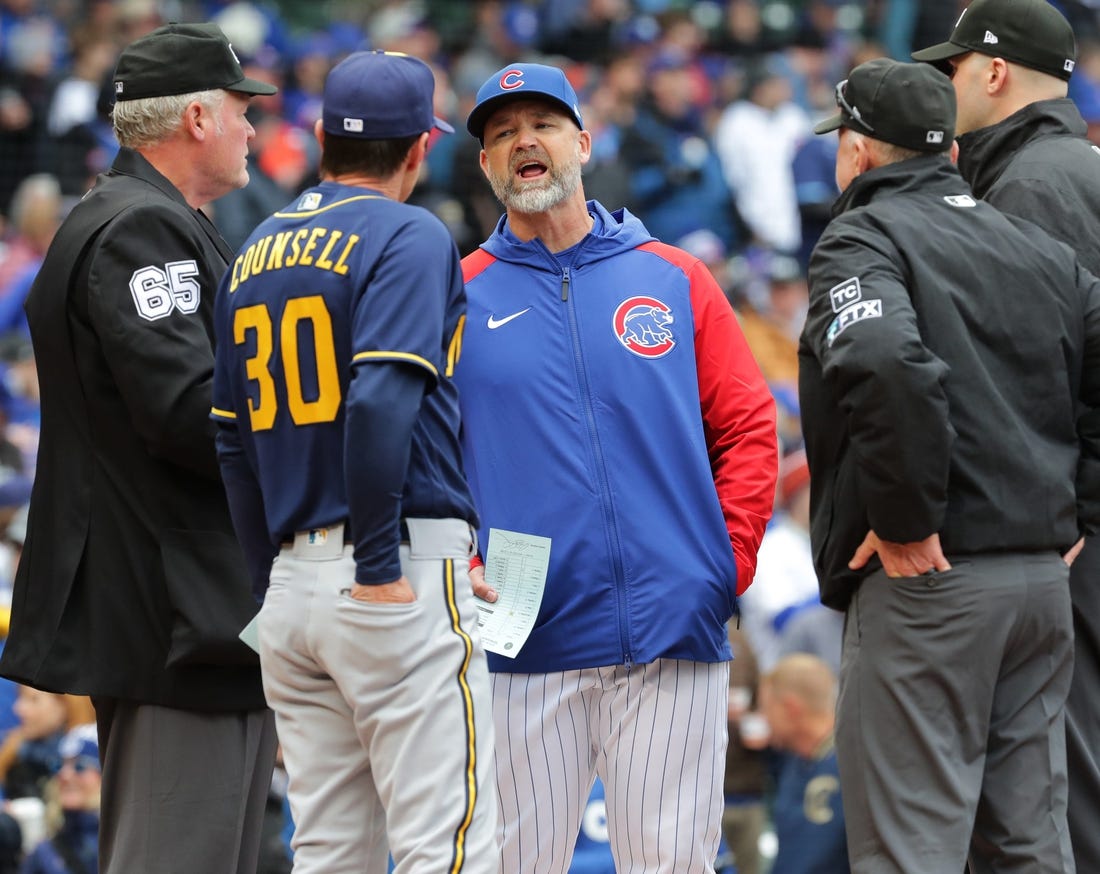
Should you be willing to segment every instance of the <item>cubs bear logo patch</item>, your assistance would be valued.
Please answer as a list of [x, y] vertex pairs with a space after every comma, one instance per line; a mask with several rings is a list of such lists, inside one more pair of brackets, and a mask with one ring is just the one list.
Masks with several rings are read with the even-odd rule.
[[627, 349], [640, 357], [657, 358], [668, 354], [676, 345], [673, 328], [674, 318], [672, 311], [664, 302], [650, 296], [635, 296], [625, 300], [616, 308], [613, 318], [613, 329], [620, 343]]

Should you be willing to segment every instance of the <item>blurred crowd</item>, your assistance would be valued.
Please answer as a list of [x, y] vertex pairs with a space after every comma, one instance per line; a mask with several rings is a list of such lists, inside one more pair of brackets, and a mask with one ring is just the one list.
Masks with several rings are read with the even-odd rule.
[[[327, 71], [349, 52], [365, 48], [405, 52], [429, 61], [436, 73], [436, 113], [459, 129], [453, 136], [437, 136], [413, 200], [441, 217], [466, 255], [488, 236], [502, 213], [478, 166], [479, 143], [464, 132], [464, 120], [485, 77], [514, 60], [561, 65], [580, 96], [585, 127], [593, 133], [593, 158], [585, 169], [585, 190], [610, 208], [625, 207], [642, 218], [652, 234], [703, 259], [726, 292], [777, 401], [785, 456], [775, 520], [762, 547], [757, 581], [742, 605], [745, 623], [734, 649], [754, 651], [764, 675], [791, 651], [813, 652], [835, 671], [839, 657], [839, 620], [819, 606], [806, 532], [808, 476], [800, 446], [796, 348], [808, 302], [806, 264], [837, 194], [833, 173], [836, 138], [811, 136], [812, 124], [834, 111], [834, 87], [854, 65], [880, 55], [907, 59], [911, 50], [944, 40], [965, 3], [954, 0], [640, 0], [280, 0], [0, 0], [0, 606], [9, 589], [22, 540], [37, 445], [37, 378], [21, 305], [55, 231], [67, 210], [109, 166], [117, 149], [111, 126], [112, 72], [121, 47], [166, 21], [215, 20], [228, 35], [249, 76], [278, 85], [278, 94], [253, 100], [250, 184], [212, 204], [211, 216], [231, 246], [239, 246], [257, 223], [315, 180], [317, 149], [312, 132]], [[1078, 35], [1079, 59], [1069, 90], [1100, 145], [1100, 0], [1058, 0]], [[739, 754], [739, 718], [755, 708], [755, 681], [741, 678], [730, 756]], [[61, 772], [60, 742], [73, 723], [59, 713], [49, 732], [51, 780]], [[71, 743], [75, 777], [82, 753], [79, 734]], [[758, 788], [729, 790], [738, 797], [758, 798]]]

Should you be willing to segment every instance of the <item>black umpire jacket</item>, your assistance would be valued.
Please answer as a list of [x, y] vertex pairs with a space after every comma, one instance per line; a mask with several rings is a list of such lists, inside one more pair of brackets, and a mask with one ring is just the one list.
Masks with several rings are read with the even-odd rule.
[[[811, 540], [824, 603], [843, 610], [863, 577], [880, 566], [876, 561], [857, 573], [846, 565], [870, 529], [889, 542], [914, 542], [938, 532], [947, 557], [983, 552], [1063, 550], [1100, 523], [1100, 282], [1080, 266], [1071, 250], [1034, 227], [977, 200], [945, 156], [923, 156], [873, 170], [856, 178], [837, 203], [834, 218], [814, 250], [810, 266], [811, 306], [800, 344], [800, 397], [811, 477]], [[1089, 412], [1078, 420], [1078, 404]]]
[[1100, 277], [1100, 148], [1086, 138], [1087, 126], [1070, 98], [1035, 102], [997, 124], [959, 136], [959, 172], [970, 185], [975, 196], [990, 203], [1002, 211], [1034, 222], [1055, 238], [1072, 246], [1084, 267]]
[[123, 148], [112, 167], [68, 217], [55, 238], [25, 305], [41, 380], [42, 428], [26, 540], [14, 588], [10, 634], [0, 666], [4, 676], [43, 689], [108, 697], [194, 710], [239, 711], [264, 707], [257, 658], [235, 636], [257, 609], [233, 530], [215, 456], [210, 410], [213, 361], [212, 307], [215, 289], [232, 253], [205, 216], [189, 207], [180, 192], [137, 152]]

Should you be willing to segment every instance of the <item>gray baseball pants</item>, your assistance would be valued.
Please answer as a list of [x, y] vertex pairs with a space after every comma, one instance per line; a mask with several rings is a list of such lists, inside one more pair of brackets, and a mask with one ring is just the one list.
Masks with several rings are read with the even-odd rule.
[[477, 612], [467, 572], [472, 547], [470, 526], [459, 520], [407, 519], [409, 543], [401, 546], [401, 566], [418, 599], [410, 604], [368, 604], [349, 597], [355, 571], [353, 547], [343, 543], [342, 529], [322, 539], [302, 533], [276, 557], [258, 626], [265, 693], [274, 712], [289, 780], [288, 796], [295, 824], [295, 874], [385, 874], [388, 848], [396, 862], [395, 874], [498, 874], [497, 802], [493, 777], [492, 717], [487, 666], [477, 631]]
[[1066, 819], [1067, 789], [1064, 715], [1073, 662], [1073, 638], [1067, 566], [1054, 552], [975, 555], [953, 558], [951, 571], [891, 580], [881, 570], [865, 578], [847, 612], [841, 672], [836, 739], [851, 866], [854, 874], [903, 874], [962, 871], [968, 858], [972, 874], [1071, 874], [1075, 871]]

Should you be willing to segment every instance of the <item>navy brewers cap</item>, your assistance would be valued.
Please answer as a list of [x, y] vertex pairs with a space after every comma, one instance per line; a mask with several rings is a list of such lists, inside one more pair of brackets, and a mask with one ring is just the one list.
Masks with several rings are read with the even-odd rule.
[[466, 122], [467, 130], [479, 140], [483, 140], [484, 127], [489, 117], [500, 105], [511, 100], [534, 97], [543, 98], [560, 105], [579, 128], [583, 129], [578, 97], [563, 71], [558, 68], [540, 64], [521, 63], [507, 66], [490, 76], [477, 92], [476, 103]]
[[278, 90], [272, 85], [245, 77], [239, 61], [228, 39], [218, 26], [212, 23], [172, 23], [156, 29], [127, 46], [120, 55], [114, 75], [115, 102], [177, 95], [210, 90], [222, 89], [252, 95], [272, 95]]
[[941, 152], [948, 150], [954, 138], [956, 115], [956, 94], [949, 78], [928, 64], [902, 63], [886, 58], [878, 58], [853, 68], [848, 78], [836, 85], [835, 98], [840, 110], [837, 115], [818, 124], [814, 129], [818, 135], [836, 130], [842, 126], [879, 140], [916, 151]]
[[434, 115], [433, 100], [435, 82], [431, 67], [417, 58], [401, 53], [377, 51], [361, 51], [349, 55], [329, 72], [323, 90], [322, 126], [325, 133], [345, 137], [367, 139], [397, 139], [417, 135], [434, 127], [451, 134], [455, 128]]
[[1075, 67], [1077, 55], [1076, 44], [1071, 26], [1062, 14], [1045, 0], [975, 0], [961, 14], [947, 42], [911, 53], [914, 60], [935, 64], [942, 69], [947, 60], [972, 51], [993, 57], [999, 57], [1068, 81]]

